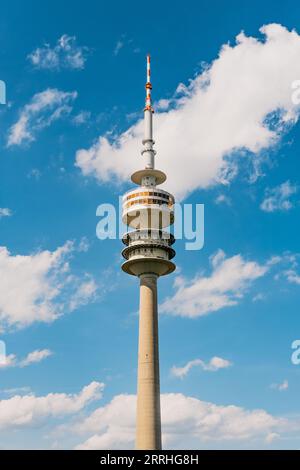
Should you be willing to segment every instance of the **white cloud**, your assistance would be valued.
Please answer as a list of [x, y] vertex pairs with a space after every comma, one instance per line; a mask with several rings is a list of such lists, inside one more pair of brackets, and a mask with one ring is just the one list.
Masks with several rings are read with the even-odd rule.
[[22, 108], [20, 112], [18, 121], [10, 128], [8, 137], [7, 146], [19, 145], [32, 142], [36, 139], [36, 134], [43, 129], [50, 126], [55, 121], [62, 118], [70, 113], [73, 110], [71, 104], [77, 96], [77, 92], [65, 92], [55, 89], [49, 88], [41, 92], [37, 93], [32, 97], [31, 101]]
[[101, 397], [104, 384], [97, 382], [92, 382], [83, 388], [80, 393], [76, 394], [54, 393], [49, 393], [48, 395], [38, 397], [32, 394], [23, 396], [17, 395], [5, 400], [0, 400], [0, 429], [16, 428], [34, 425], [44, 419], [54, 417], [60, 417], [70, 415], [77, 413], [85, 407], [89, 403]]
[[166, 99], [161, 99], [154, 105], [156, 110], [163, 111], [167, 111], [170, 106], [172, 102], [172, 100]]
[[[205, 447], [205, 443], [223, 441], [223, 445], [239, 442], [246, 442], [248, 446], [251, 441], [261, 441], [263, 446], [266, 440], [273, 432], [277, 434], [288, 426], [288, 421], [281, 418], [274, 417], [263, 410], [248, 410], [234, 405], [222, 406], [180, 394], [169, 393], [161, 395], [163, 440], [165, 448], [194, 448]], [[72, 427], [73, 431], [84, 434], [93, 434], [75, 448], [79, 449], [118, 449], [133, 448], [135, 432], [135, 412], [136, 400], [134, 395], [118, 395], [108, 404], [99, 408], [83, 421]]]
[[233, 364], [225, 359], [216, 356], [211, 358], [209, 362], [207, 363], [200, 359], [196, 359], [188, 362], [185, 366], [181, 367], [172, 366], [171, 372], [174, 376], [182, 378], [187, 375], [192, 368], [196, 366], [200, 366], [203, 370], [208, 371], [216, 371], [223, 368], [227, 368]]
[[[154, 125], [155, 139], [157, 143], [157, 166], [168, 173], [167, 187], [178, 197], [182, 197], [197, 188], [206, 188], [221, 182], [227, 182], [236, 175], [238, 162], [250, 151], [255, 172], [259, 172], [260, 152], [276, 144], [286, 128], [294, 124], [298, 118], [299, 108], [293, 104], [291, 83], [300, 75], [300, 36], [294, 31], [290, 31], [278, 24], [268, 24], [259, 30], [265, 36], [264, 40], [248, 37], [243, 33], [239, 34], [235, 45], [226, 44], [222, 47], [218, 57], [206, 70], [190, 81], [188, 86], [180, 85], [168, 111], [155, 113]], [[76, 164], [85, 176], [95, 176], [100, 182], [127, 181], [131, 172], [137, 168], [139, 152], [143, 135], [143, 123], [141, 119], [125, 132], [115, 136], [101, 136], [91, 148], [78, 150], [76, 157]], [[267, 119], [271, 116], [277, 115], [277, 125], [274, 126], [274, 119]]]
[[195, 317], [205, 315], [209, 313], [217, 311], [225, 307], [237, 305], [241, 300], [247, 290], [255, 280], [264, 275], [268, 269], [268, 265], [264, 266], [252, 261], [246, 261], [240, 254], [227, 258], [221, 249], [211, 257], [212, 272], [210, 276], [206, 277], [202, 275], [195, 277], [192, 281], [181, 277], [177, 278], [175, 286], [177, 290], [173, 297], [167, 298], [160, 307], [161, 312], [180, 316]]
[[47, 349], [43, 349], [41, 350], [36, 350], [31, 352], [21, 361], [20, 362], [20, 367], [26, 367], [34, 363], [37, 363], [52, 355], [53, 353], [51, 350]]
[[8, 208], [0, 208], [0, 219], [4, 217], [8, 217], [12, 215], [12, 213], [10, 209]]
[[73, 295], [69, 303], [69, 307], [71, 311], [75, 310], [81, 306], [85, 305], [91, 301], [96, 298], [96, 294], [98, 287], [94, 279], [90, 275], [86, 275], [84, 280], [82, 280], [76, 291]]
[[38, 48], [28, 55], [29, 60], [33, 66], [39, 69], [47, 69], [58, 70], [63, 68], [80, 70], [84, 68], [89, 49], [85, 46], [78, 46], [76, 42], [76, 37], [64, 34], [57, 40], [56, 44], [52, 49], [48, 43], [42, 47]]
[[230, 367], [232, 364], [231, 362], [227, 360], [217, 356], [214, 356], [209, 362], [208, 364], [204, 364], [203, 368], [205, 369], [203, 370], [213, 371], [217, 371], [217, 370]]
[[74, 247], [73, 242], [69, 242], [52, 252], [47, 250], [28, 255], [12, 255], [6, 247], [0, 247], [0, 276], [2, 280], [0, 286], [0, 323], [5, 327], [24, 327], [34, 322], [52, 322], [64, 313], [73, 309], [95, 298], [95, 286], [92, 279], [89, 275], [79, 276], [72, 275], [69, 263]]
[[96, 449], [123, 448], [124, 444], [130, 448], [134, 439], [135, 431], [135, 395], [124, 395], [115, 396], [111, 402], [104, 406], [97, 409], [89, 416], [81, 422], [73, 426], [73, 430], [78, 433], [97, 433], [97, 435], [91, 437], [84, 444], [77, 447], [84, 449], [92, 448]]
[[273, 256], [268, 262], [268, 264], [271, 268], [272, 264], [274, 265], [279, 265], [280, 267], [275, 274], [273, 278], [277, 281], [283, 279], [292, 284], [300, 285], [300, 276], [298, 272], [299, 270], [299, 257], [300, 257], [299, 253], [294, 253], [286, 252], [279, 256]]
[[89, 250], [90, 244], [88, 238], [84, 236], [85, 237], [82, 237], [79, 243], [78, 247], [78, 251], [81, 252], [87, 252]]
[[44, 349], [42, 350], [36, 350], [29, 353], [27, 355], [24, 359], [20, 360], [18, 360], [16, 355], [15, 354], [11, 354], [7, 356], [4, 357], [4, 361], [1, 363], [0, 361], [0, 369], [3, 368], [3, 369], [13, 367], [26, 367], [34, 363], [36, 363], [40, 362], [54, 353], [48, 349]]
[[289, 282], [292, 283], [299, 285], [300, 285], [300, 275], [298, 275], [296, 271], [292, 269], [285, 271], [284, 274]]
[[[120, 449], [133, 448], [135, 435], [136, 396], [123, 394], [116, 396], [108, 403], [95, 409], [87, 415], [86, 411], [79, 414], [90, 403], [102, 397], [104, 383], [92, 382], [77, 394], [53, 393], [38, 397], [25, 390], [17, 390], [18, 395], [0, 401], [0, 428], [6, 432], [11, 428], [15, 430], [34, 427], [49, 423], [50, 418], [55, 420], [50, 435], [60, 439], [62, 449], [69, 447], [71, 434], [72, 441], [83, 442], [76, 445], [76, 449]], [[235, 405], [219, 405], [177, 393], [161, 394], [163, 442], [164, 448], [174, 449], [216, 447], [220, 442], [223, 448], [246, 447], [253, 448], [269, 446], [275, 438], [285, 438], [285, 433], [291, 437], [292, 433], [298, 434], [300, 425], [297, 417], [285, 418], [274, 416], [262, 409], [249, 410]], [[63, 443], [63, 437], [66, 433], [68, 437], [67, 445]], [[60, 418], [73, 417], [62, 422]]]
[[263, 211], [268, 212], [283, 211], [287, 211], [291, 209], [294, 205], [290, 198], [292, 196], [296, 194], [298, 190], [297, 186], [290, 183], [290, 181], [287, 181], [274, 188], [267, 188], [265, 194], [265, 198], [261, 204], [260, 207]]
[[282, 383], [278, 383], [278, 384], [275, 383], [270, 386], [272, 387], [270, 388], [275, 389], [279, 391], [284, 391], [288, 390], [289, 386], [288, 380], [284, 380]]
[[293, 284], [300, 285], [300, 276], [297, 271], [299, 266], [299, 253], [293, 253], [287, 252], [280, 256], [275, 256], [269, 260], [269, 264], [274, 260], [273, 264], [277, 264], [281, 263], [285, 269], [280, 270], [275, 274], [274, 279], [278, 281], [280, 279], [285, 278], [288, 282]]
[[214, 356], [214, 357], [210, 359], [208, 363], [200, 359], [196, 359], [188, 362], [182, 367], [173, 366], [170, 373], [176, 377], [183, 378], [187, 375], [192, 368], [198, 366], [205, 371], [215, 371], [229, 367], [233, 364], [231, 362], [218, 356]]

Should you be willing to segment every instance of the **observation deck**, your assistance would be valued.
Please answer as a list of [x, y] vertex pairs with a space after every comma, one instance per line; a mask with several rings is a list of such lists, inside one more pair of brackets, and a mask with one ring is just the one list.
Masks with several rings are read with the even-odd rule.
[[173, 196], [168, 192], [158, 188], [145, 186], [127, 192], [123, 197], [122, 210], [123, 208], [122, 219], [123, 223], [136, 229], [143, 229], [147, 228], [160, 229], [170, 226], [174, 223], [174, 205], [175, 201]]

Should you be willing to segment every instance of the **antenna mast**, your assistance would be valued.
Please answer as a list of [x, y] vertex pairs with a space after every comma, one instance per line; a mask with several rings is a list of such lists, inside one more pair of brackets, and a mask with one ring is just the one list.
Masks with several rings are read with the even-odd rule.
[[151, 96], [151, 91], [152, 89], [151, 78], [150, 55], [148, 53], [147, 58], [147, 69], [146, 86], [145, 84], [146, 92], [146, 98], [144, 112], [144, 137], [143, 142], [144, 148], [141, 153], [146, 157], [146, 164], [145, 168], [150, 169], [154, 169], [154, 157], [156, 153], [153, 147], [154, 143], [153, 136], [153, 121], [152, 116], [154, 112], [152, 105]]

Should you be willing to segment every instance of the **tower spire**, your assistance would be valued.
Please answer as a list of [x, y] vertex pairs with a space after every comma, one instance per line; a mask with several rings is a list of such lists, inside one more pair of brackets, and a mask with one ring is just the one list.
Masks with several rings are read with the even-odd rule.
[[150, 54], [148, 54], [147, 57], [147, 70], [146, 87], [145, 85], [146, 91], [146, 95], [145, 110], [148, 110], [154, 112], [152, 107], [151, 96], [152, 85], [151, 82], [151, 69]]
[[154, 143], [153, 136], [153, 131], [152, 116], [154, 112], [152, 105], [151, 96], [151, 89], [152, 91], [151, 77], [150, 56], [148, 53], [147, 58], [147, 75], [145, 89], [146, 87], [146, 98], [144, 112], [144, 136], [143, 143], [144, 147], [141, 153], [146, 159], [146, 163], [145, 168], [150, 169], [154, 169], [154, 157], [156, 153], [153, 147]]

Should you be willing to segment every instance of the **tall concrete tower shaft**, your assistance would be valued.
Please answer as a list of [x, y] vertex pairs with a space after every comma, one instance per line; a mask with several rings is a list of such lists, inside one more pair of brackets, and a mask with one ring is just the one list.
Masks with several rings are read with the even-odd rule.
[[140, 307], [139, 330], [138, 363], [137, 417], [136, 440], [136, 449], [161, 449], [161, 427], [160, 404], [159, 362], [158, 337], [157, 287], [157, 275], [150, 273], [140, 275]]
[[147, 62], [146, 101], [144, 111], [144, 134], [142, 155], [145, 161], [144, 169], [136, 171], [130, 178], [139, 188], [127, 192], [123, 197], [123, 222], [133, 229], [123, 236], [123, 242], [126, 246], [122, 252], [125, 261], [122, 266], [124, 272], [139, 277], [140, 288], [139, 333], [138, 360], [137, 402], [136, 449], [151, 450], [161, 450], [161, 423], [160, 400], [159, 363], [158, 330], [157, 288], [157, 279], [174, 271], [176, 265], [170, 260], [176, 255], [172, 246], [175, 240], [172, 234], [165, 229], [174, 223], [174, 197], [168, 192], [156, 187], [166, 181], [166, 176], [162, 171], [155, 169], [155, 155], [153, 135], [153, 111], [151, 99], [150, 58], [148, 54]]

